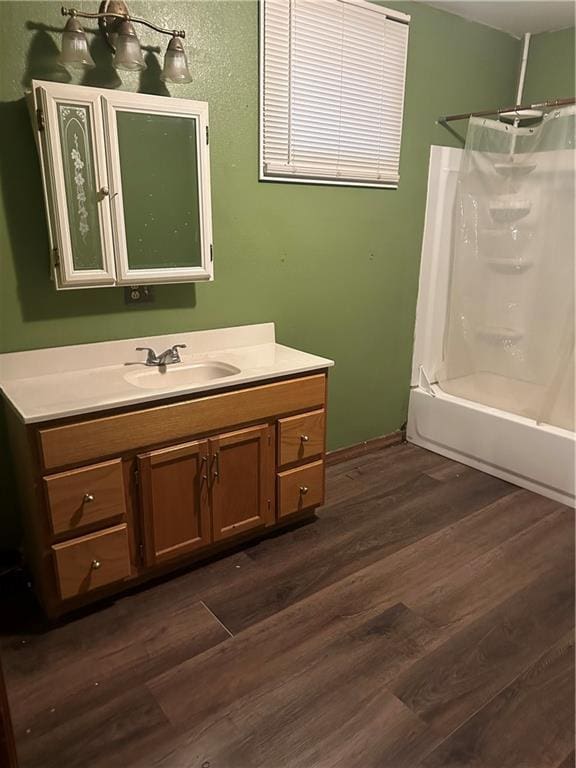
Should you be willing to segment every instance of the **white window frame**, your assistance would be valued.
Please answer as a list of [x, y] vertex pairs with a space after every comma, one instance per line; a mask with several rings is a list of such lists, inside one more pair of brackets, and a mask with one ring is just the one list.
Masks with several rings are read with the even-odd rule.
[[[389, 189], [397, 189], [400, 182], [383, 182], [344, 180], [340, 180], [336, 178], [318, 178], [292, 175], [266, 174], [265, 169], [264, 146], [264, 73], [265, 51], [265, 5], [267, 0], [259, 0], [259, 181], [302, 184]], [[335, 1], [363, 7], [370, 5], [372, 10], [380, 12], [388, 18], [409, 26], [411, 16], [407, 14], [378, 5], [367, 0], [335, 0]], [[404, 70], [404, 97], [402, 105], [401, 123], [403, 127], [403, 120], [406, 80], [406, 68], [408, 49], [408, 43], [405, 50]]]

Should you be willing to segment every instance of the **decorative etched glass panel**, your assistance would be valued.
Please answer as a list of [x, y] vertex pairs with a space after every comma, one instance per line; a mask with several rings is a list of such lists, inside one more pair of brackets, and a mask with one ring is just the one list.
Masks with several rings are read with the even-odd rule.
[[92, 270], [103, 269], [103, 257], [98, 214], [98, 195], [95, 172], [89, 106], [57, 103], [61, 146], [73, 264], [75, 270]]
[[197, 146], [197, 122], [195, 118], [124, 111], [117, 111], [117, 124], [128, 263], [130, 269], [162, 269], [200, 267], [202, 263]]

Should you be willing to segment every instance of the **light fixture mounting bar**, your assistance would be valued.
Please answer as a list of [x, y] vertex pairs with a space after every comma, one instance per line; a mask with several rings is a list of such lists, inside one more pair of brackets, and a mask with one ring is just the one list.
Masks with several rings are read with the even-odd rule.
[[145, 19], [133, 16], [128, 13], [119, 13], [110, 11], [93, 13], [81, 11], [74, 8], [67, 8], [62, 5], [61, 10], [62, 16], [67, 16], [102, 20], [111, 19], [115, 19], [119, 21], [127, 21], [133, 23], [141, 24], [150, 28], [157, 32], [174, 37], [186, 38], [185, 30], [171, 30], [157, 26]]

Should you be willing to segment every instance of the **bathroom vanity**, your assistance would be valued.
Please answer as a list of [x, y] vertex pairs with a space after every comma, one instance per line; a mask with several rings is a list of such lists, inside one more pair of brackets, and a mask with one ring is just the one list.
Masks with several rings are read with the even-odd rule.
[[[48, 615], [56, 616], [197, 559], [225, 550], [241, 541], [311, 514], [323, 502], [327, 371], [333, 361], [276, 344], [273, 324], [235, 328], [0, 355], [0, 381], [5, 401], [15, 468], [18, 475], [28, 560], [36, 591]], [[159, 350], [183, 343], [182, 362], [158, 368], [144, 365], [145, 355], [135, 347], [152, 347]]]

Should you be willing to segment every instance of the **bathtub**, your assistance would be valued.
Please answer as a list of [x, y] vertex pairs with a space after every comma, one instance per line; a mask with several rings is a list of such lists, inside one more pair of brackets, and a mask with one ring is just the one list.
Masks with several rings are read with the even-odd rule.
[[446, 393], [435, 383], [428, 390], [418, 386], [413, 387], [410, 394], [407, 441], [571, 506], [575, 505], [575, 478], [576, 442], [574, 433], [560, 428], [540, 424], [528, 419]]
[[[439, 386], [433, 375], [441, 366], [450, 273], [449, 248], [456, 180], [462, 156], [462, 149], [433, 146], [431, 150], [428, 185], [428, 195], [421, 262], [408, 419], [406, 436], [409, 442], [435, 452], [571, 506], [575, 505], [576, 435], [569, 430], [538, 423], [531, 419], [473, 401], [459, 395], [473, 389], [475, 382], [462, 382], [454, 388], [459, 394], [448, 393]], [[511, 392], [520, 383], [510, 381]]]

